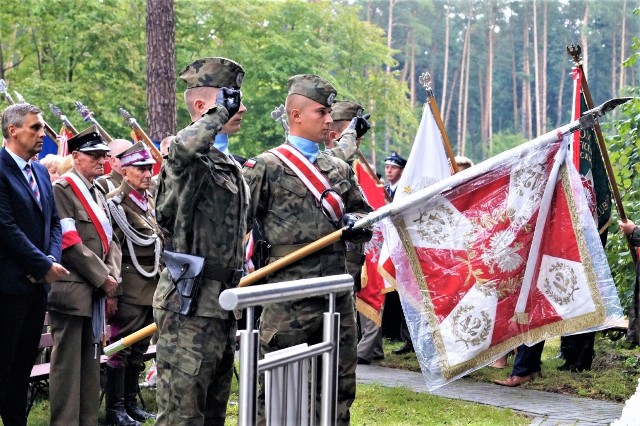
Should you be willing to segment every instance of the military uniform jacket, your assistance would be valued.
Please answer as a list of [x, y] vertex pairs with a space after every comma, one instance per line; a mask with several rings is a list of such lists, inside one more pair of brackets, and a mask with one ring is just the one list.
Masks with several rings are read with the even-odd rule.
[[[92, 313], [92, 297], [94, 292], [103, 285], [109, 274], [118, 281], [120, 276], [121, 251], [119, 243], [115, 235], [110, 243], [109, 250], [106, 254], [97, 231], [85, 209], [66, 180], [61, 179], [54, 182], [53, 189], [57, 209], [60, 219], [70, 218], [74, 219], [76, 228], [82, 242], [63, 249], [61, 263], [70, 273], [51, 285], [51, 290], [48, 296], [48, 309], [66, 314], [91, 317]], [[80, 176], [91, 192], [100, 190]], [[79, 174], [72, 169], [72, 173]]]
[[[164, 163], [158, 184], [158, 193], [156, 201], [156, 216], [165, 236], [165, 244], [169, 250], [204, 257], [207, 262], [227, 269], [242, 270], [244, 261], [244, 248], [243, 239], [246, 232], [246, 216], [249, 200], [249, 191], [238, 164], [232, 159], [212, 146], [215, 136], [227, 119], [227, 112], [223, 107], [210, 112], [194, 123], [179, 132], [169, 148], [169, 154]], [[218, 295], [226, 286], [220, 281], [203, 279], [196, 309], [194, 316], [226, 318], [231, 314], [221, 308], [218, 301]], [[154, 307], [180, 312], [180, 300], [166, 268], [162, 273], [154, 299]]]
[[[122, 258], [121, 274], [122, 281], [117, 294], [123, 302], [136, 305], [151, 306], [159, 277], [159, 272], [150, 278], [140, 274], [133, 264], [132, 255], [129, 250], [129, 244], [123, 231], [112, 217], [112, 221], [114, 232], [121, 244]], [[124, 180], [119, 188], [107, 195], [107, 199], [114, 204], [121, 206], [126, 216], [127, 224], [136, 231], [146, 236], [156, 236], [161, 242], [158, 255], [162, 255], [162, 234], [155, 217], [155, 200], [147, 193], [148, 206], [146, 212], [128, 196], [133, 189]], [[132, 244], [134, 255], [142, 269], [148, 272], [153, 271], [156, 257], [156, 245], [142, 246]]]
[[[294, 172], [272, 153], [266, 152], [246, 163], [243, 172], [251, 190], [252, 198], [248, 217], [250, 221], [256, 220], [263, 232], [266, 240], [271, 246], [306, 244], [313, 242], [335, 231], [336, 227], [324, 214], [315, 198]], [[357, 184], [352, 170], [345, 162], [324, 152], [320, 152], [315, 164], [334, 190], [341, 195], [347, 213], [367, 213], [372, 210], [363, 197]], [[298, 279], [302, 277], [331, 275], [345, 273], [345, 249], [331, 253], [321, 252], [303, 259], [288, 267], [284, 268], [270, 276], [269, 281], [274, 282]]]
[[334, 143], [334, 147], [330, 149], [328, 153], [350, 164], [357, 158], [356, 151], [357, 153], [358, 147], [356, 141], [357, 135], [355, 129], [347, 128]]
[[115, 189], [119, 188], [122, 183], [123, 179], [122, 175], [116, 171], [112, 169], [110, 173], [106, 175], [101, 176], [95, 179], [95, 185], [100, 187], [103, 193], [107, 194], [114, 191]]

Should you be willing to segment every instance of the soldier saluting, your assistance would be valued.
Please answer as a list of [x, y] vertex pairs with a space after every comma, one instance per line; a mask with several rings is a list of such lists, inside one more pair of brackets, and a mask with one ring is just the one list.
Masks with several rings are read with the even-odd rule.
[[[122, 281], [116, 297], [109, 299], [109, 306], [118, 310], [110, 317], [111, 342], [117, 340], [153, 322], [152, 303], [160, 272], [160, 260], [163, 244], [161, 231], [155, 219], [155, 201], [148, 191], [151, 185], [152, 167], [156, 162], [141, 141], [116, 156], [121, 164], [122, 184], [107, 196], [115, 234], [120, 242], [122, 253], [122, 264], [121, 269]], [[107, 363], [106, 420], [107, 424], [124, 425], [138, 425], [145, 420], [156, 417], [138, 406], [136, 401], [140, 368], [144, 361], [144, 354], [148, 348], [150, 336], [111, 356]]]
[[245, 109], [239, 97], [244, 71], [238, 63], [225, 58], [202, 58], [188, 65], [179, 75], [188, 84], [184, 97], [193, 123], [177, 133], [175, 140], [170, 143], [168, 157], [164, 163], [158, 184], [156, 216], [164, 234], [167, 250], [163, 253], [166, 269], [162, 272], [154, 298], [154, 315], [159, 331], [156, 355], [158, 371], [157, 403], [158, 407], [157, 425], [223, 425], [230, 391], [235, 349], [236, 321], [233, 313], [222, 309], [217, 298], [224, 289], [236, 286], [241, 278], [244, 259], [244, 240], [249, 192], [236, 161], [229, 156], [227, 135], [239, 131]]

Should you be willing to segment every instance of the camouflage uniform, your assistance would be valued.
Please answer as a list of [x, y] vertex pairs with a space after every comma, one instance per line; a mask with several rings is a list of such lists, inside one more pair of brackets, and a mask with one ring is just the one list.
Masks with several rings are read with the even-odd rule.
[[[356, 130], [352, 127], [347, 127], [334, 142], [334, 147], [328, 151], [329, 154], [341, 159], [351, 165], [355, 161], [358, 148], [356, 141], [357, 137]], [[361, 271], [364, 260], [364, 244], [355, 244], [347, 241], [346, 246], [346, 261], [348, 273], [354, 278], [354, 291], [359, 291], [361, 287]], [[338, 101], [333, 104], [332, 109], [331, 116], [334, 122], [346, 121], [350, 121], [355, 117], [363, 114], [363, 107], [355, 102], [347, 101]]]
[[[159, 329], [157, 348], [158, 383], [157, 394], [158, 410], [157, 425], [224, 425], [233, 369], [236, 331], [236, 322], [233, 312], [224, 311], [219, 304], [218, 297], [224, 289], [236, 286], [241, 276], [244, 250], [243, 238], [246, 233], [246, 215], [249, 199], [249, 192], [237, 163], [223, 153], [211, 146], [215, 136], [228, 119], [226, 108], [216, 106], [208, 111], [203, 117], [179, 132], [169, 148], [159, 182], [157, 201], [157, 219], [164, 232], [167, 249], [206, 258], [205, 269], [214, 267], [216, 278], [204, 273], [195, 312], [189, 316], [180, 315], [180, 300], [167, 269], [162, 272], [154, 298], [154, 316]], [[200, 79], [196, 71], [210, 66], [211, 62], [203, 64], [197, 61], [181, 74], [182, 79], [188, 72], [190, 81], [197, 85]], [[214, 71], [219, 78], [231, 69], [226, 65]], [[230, 71], [235, 81], [241, 81], [236, 70]], [[214, 80], [206, 84], [219, 84]]]
[[[159, 277], [160, 256], [162, 252], [162, 233], [155, 219], [155, 201], [146, 190], [143, 195], [131, 187], [124, 179], [121, 186], [107, 196], [115, 234], [121, 243], [122, 255], [121, 275], [122, 281], [118, 294], [118, 310], [110, 319], [110, 341], [116, 341], [152, 323], [153, 319], [152, 301]], [[140, 368], [144, 362], [144, 355], [151, 340], [151, 335], [110, 356], [107, 362], [109, 375], [123, 375], [114, 381], [124, 381], [122, 389], [118, 390], [110, 385], [107, 389], [107, 410], [111, 409], [109, 403], [117, 398], [109, 393], [120, 394], [124, 400], [124, 407], [132, 418], [142, 421], [150, 415], [138, 408], [136, 400]], [[141, 141], [119, 155], [123, 167], [150, 166], [155, 163]]]
[[[243, 173], [251, 189], [252, 197], [248, 218], [251, 224], [254, 218], [264, 232], [265, 239], [271, 246], [270, 262], [322, 237], [336, 230], [336, 226], [325, 216], [314, 197], [290, 168], [284, 165], [274, 154], [266, 152], [244, 164]], [[290, 302], [276, 303], [264, 306], [260, 322], [261, 350], [263, 354], [303, 343], [313, 344], [322, 341], [322, 313], [327, 311], [327, 299], [323, 297], [313, 297]], [[355, 397], [356, 343], [357, 339], [353, 293], [349, 291], [338, 295], [336, 299], [336, 312], [340, 313], [340, 334], [338, 396], [338, 424], [350, 424], [349, 408]], [[279, 282], [312, 277], [319, 277], [345, 273], [345, 252], [343, 243], [339, 242], [276, 272], [268, 276], [267, 282]], [[345, 211], [352, 213], [365, 213], [371, 210], [361, 194], [351, 169], [345, 162], [320, 151], [315, 164], [344, 201]], [[321, 94], [322, 88], [311, 87], [312, 96], [306, 96], [325, 105], [329, 96]], [[264, 399], [262, 395], [259, 399], [259, 415], [264, 417]], [[291, 78], [290, 83], [290, 95], [292, 90]]]

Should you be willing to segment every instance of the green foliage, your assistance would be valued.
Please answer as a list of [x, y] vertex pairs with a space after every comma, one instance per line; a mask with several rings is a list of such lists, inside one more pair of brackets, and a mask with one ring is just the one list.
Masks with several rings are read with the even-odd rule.
[[493, 156], [510, 149], [522, 144], [527, 141], [521, 134], [517, 133], [507, 130], [507, 131], [495, 133], [493, 136], [493, 149], [492, 153], [487, 153], [487, 158]]
[[[638, 222], [637, 213], [640, 209], [640, 191], [637, 185], [640, 174], [640, 98], [637, 97], [620, 108], [620, 117], [607, 127], [615, 129], [612, 135], [607, 138], [607, 146], [616, 181], [618, 186], [625, 212], [630, 219]], [[608, 261], [620, 296], [623, 307], [627, 308], [631, 301], [635, 274], [634, 267], [625, 238], [620, 234], [616, 219], [610, 227], [609, 240], [606, 247]], [[634, 88], [630, 90], [630, 95], [638, 96], [640, 90]]]

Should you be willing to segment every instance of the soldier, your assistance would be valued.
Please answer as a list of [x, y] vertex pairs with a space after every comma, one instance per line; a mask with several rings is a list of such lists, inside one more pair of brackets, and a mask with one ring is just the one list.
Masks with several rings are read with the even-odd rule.
[[337, 101], [333, 104], [331, 115], [333, 121], [329, 128], [331, 128], [326, 146], [334, 155], [350, 164], [355, 160], [358, 147], [364, 136], [371, 126], [368, 120], [371, 114], [363, 115], [364, 108], [356, 102], [346, 101]]
[[68, 140], [68, 148], [73, 158], [73, 168], [53, 184], [53, 191], [62, 229], [62, 265], [71, 273], [52, 285], [48, 300], [51, 331], [54, 344], [51, 357], [50, 388], [51, 424], [64, 426], [85, 424], [98, 425], [100, 350], [101, 331], [104, 327], [104, 296], [114, 296], [120, 274], [121, 253], [119, 243], [112, 230], [103, 192], [94, 184], [94, 179], [104, 173], [104, 165], [109, 149], [104, 143], [97, 129], [93, 126]]
[[[290, 130], [287, 142], [246, 162], [243, 171], [252, 195], [248, 218], [252, 224], [254, 218], [263, 230], [265, 239], [270, 245], [270, 261], [286, 255], [334, 231], [343, 225], [353, 224], [358, 215], [372, 210], [362, 197], [351, 169], [345, 162], [319, 150], [319, 143], [326, 143], [332, 120], [330, 114], [336, 91], [330, 83], [316, 75], [297, 75], [289, 79], [286, 106]], [[323, 297], [314, 297], [296, 301], [271, 304], [263, 307], [260, 326], [261, 350], [266, 353], [303, 343], [313, 344], [322, 341], [322, 313], [327, 311], [327, 300]], [[355, 397], [356, 344], [357, 340], [353, 293], [349, 291], [336, 296], [336, 312], [340, 312], [340, 334], [338, 396], [338, 424], [350, 424], [349, 408]], [[345, 273], [345, 247], [343, 242], [339, 242], [268, 276], [268, 282], [277, 282]], [[371, 232], [350, 227], [343, 234], [343, 238], [356, 243], [364, 242], [370, 238]], [[297, 173], [312, 173], [322, 185], [307, 187]], [[259, 419], [264, 422], [264, 398], [259, 398]], [[318, 201], [326, 196], [330, 207], [323, 209]]]
[[[240, 100], [240, 88], [244, 72], [239, 64], [226, 58], [204, 58], [189, 64], [179, 75], [187, 84], [185, 98], [193, 123], [179, 132], [169, 148], [159, 182], [156, 213], [165, 238], [164, 260], [167, 268], [162, 272], [154, 298], [154, 316], [159, 329], [157, 352], [158, 383], [157, 387], [158, 425], [224, 425], [232, 377], [237, 326], [234, 314], [221, 309], [218, 298], [223, 289], [235, 287], [241, 278], [244, 259], [244, 240], [249, 192], [237, 163], [227, 155], [228, 134], [238, 132], [245, 109]], [[185, 263], [189, 267], [180, 271]]]
[[110, 150], [109, 157], [109, 163], [111, 167], [111, 172], [106, 175], [98, 177], [95, 181], [96, 184], [101, 187], [102, 191], [107, 194], [113, 191], [121, 185], [122, 181], [122, 169], [120, 161], [117, 157], [118, 155], [132, 146], [132, 142], [124, 139], [114, 139], [108, 145]]
[[[121, 289], [118, 293], [117, 298], [109, 299], [118, 309], [110, 319], [111, 341], [116, 341], [152, 323], [153, 319], [152, 300], [158, 282], [162, 244], [161, 232], [155, 218], [155, 201], [148, 192], [151, 182], [152, 169], [155, 161], [142, 142], [138, 142], [117, 156], [120, 163], [123, 181], [119, 188], [108, 194], [107, 199], [114, 226], [114, 231], [121, 243], [122, 255], [121, 273], [122, 277]], [[111, 356], [107, 362], [106, 419], [107, 424], [126, 425], [139, 425], [138, 421], [142, 422], [155, 416], [145, 411], [137, 405], [138, 382], [140, 369], [144, 362], [144, 356], [150, 341], [150, 336]]]

